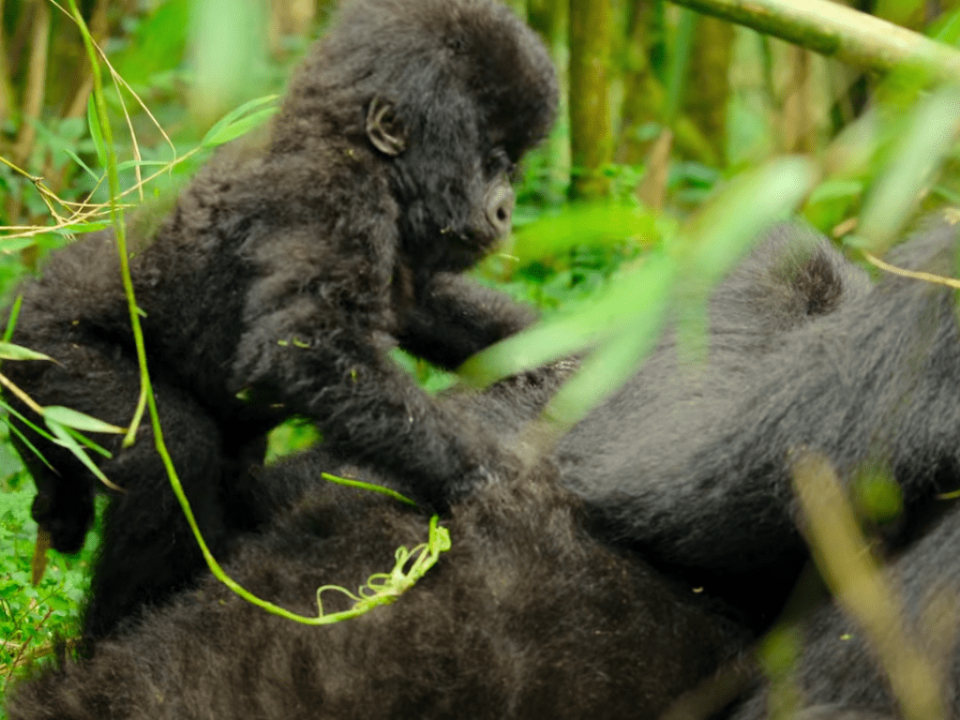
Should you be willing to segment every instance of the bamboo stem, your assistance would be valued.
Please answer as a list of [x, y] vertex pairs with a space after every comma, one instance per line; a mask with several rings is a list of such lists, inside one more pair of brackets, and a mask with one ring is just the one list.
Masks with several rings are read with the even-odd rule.
[[869, 70], [885, 72], [904, 66], [920, 67], [930, 72], [935, 80], [960, 81], [960, 53], [948, 46], [881, 19], [826, 0], [671, 0], [676, 4], [751, 28], [762, 33], [774, 36], [832, 58]]

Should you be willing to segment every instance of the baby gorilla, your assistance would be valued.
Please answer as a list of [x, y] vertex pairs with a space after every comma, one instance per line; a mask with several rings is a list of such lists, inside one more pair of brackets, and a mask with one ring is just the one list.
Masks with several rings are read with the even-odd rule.
[[[437, 406], [386, 355], [395, 344], [447, 368], [530, 323], [531, 312], [457, 275], [481, 257], [509, 229], [514, 199], [509, 180], [515, 164], [548, 130], [556, 113], [557, 83], [548, 54], [534, 33], [494, 0], [355, 0], [343, 13], [336, 28], [319, 42], [293, 81], [265, 149], [223, 152], [196, 177], [156, 233], [134, 236], [131, 267], [165, 439], [202, 527], [215, 552], [228, 527], [250, 523], [249, 508], [233, 501], [235, 484], [250, 481], [244, 468], [261, 460], [264, 432], [282, 418], [299, 413], [318, 422], [326, 444], [361, 462], [386, 468], [418, 500], [438, 507], [514, 462], [482, 430]], [[101, 233], [54, 255], [42, 279], [26, 286], [14, 342], [48, 354], [57, 361], [8, 364], [4, 371], [41, 405], [65, 405], [122, 426], [129, 424], [139, 391], [138, 366], [112, 234]], [[130, 605], [187, 579], [201, 561], [167, 483], [149, 428], [143, 426], [133, 447], [122, 449], [118, 437], [99, 438], [114, 455], [100, 465], [110, 479], [128, 491], [111, 506], [105, 547], [117, 551], [94, 594], [109, 606], [90, 609], [87, 634], [105, 634]], [[51, 465], [23, 452], [39, 487], [33, 513], [60, 551], [77, 550], [91, 521], [94, 479], [71, 455], [24, 430]], [[144, 491], [155, 501], [144, 505], [133, 498]]]

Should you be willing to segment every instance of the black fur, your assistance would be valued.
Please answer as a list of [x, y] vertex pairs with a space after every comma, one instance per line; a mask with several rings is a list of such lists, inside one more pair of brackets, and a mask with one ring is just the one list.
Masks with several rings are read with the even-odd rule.
[[[326, 716], [443, 717], [469, 717], [656, 717], [678, 694], [740, 652], [745, 638], [712, 601], [713, 585], [696, 594], [596, 536], [626, 538], [664, 567], [718, 579], [727, 569], [761, 599], [739, 608], [763, 615], [753, 626], [765, 625], [781, 599], [766, 584], [792, 582], [805, 551], [796, 526], [788, 450], [804, 445], [825, 454], [847, 480], [858, 462], [884, 457], [905, 489], [906, 509], [901, 538], [919, 538], [902, 549], [891, 570], [916, 613], [936, 587], [955, 588], [956, 548], [951, 514], [928, 532], [920, 521], [930, 514], [933, 492], [951, 487], [956, 398], [950, 380], [958, 341], [952, 291], [915, 280], [885, 277], [875, 286], [819, 238], [792, 225], [776, 229], [713, 296], [710, 362], [703, 368], [678, 366], [669, 336], [624, 393], [586, 419], [558, 451], [566, 472], [562, 483], [546, 460], [523, 476], [510, 474], [454, 505], [450, 522], [455, 548], [419, 585], [393, 605], [335, 628], [310, 629], [262, 615], [206, 577], [197, 591], [182, 591], [169, 606], [146, 609], [138, 622], [97, 645], [92, 659], [22, 684], [12, 694], [10, 717], [22, 720], [56, 717]], [[331, 581], [348, 585], [390, 565], [394, 547], [425, 538], [426, 517], [377, 497], [317, 484], [319, 470], [366, 474], [320, 450], [256, 476], [254, 505], [274, 510], [274, 522], [263, 536], [239, 536], [227, 569], [258, 593], [309, 614], [313, 588]], [[856, 629], [829, 607], [809, 621], [807, 658], [800, 669], [805, 718], [870, 719], [896, 714], [869, 650], [858, 640], [836, 648], [837, 635]], [[479, 416], [509, 438], [525, 420], [536, 416], [566, 367], [507, 381], [484, 395], [446, 399], [458, 417]], [[921, 234], [892, 258], [904, 266], [951, 272], [957, 229], [943, 224]], [[734, 711], [738, 720], [767, 716], [762, 687]], [[954, 640], [948, 679], [956, 676], [960, 653]], [[947, 680], [950, 707], [957, 711], [954, 685]]]
[[[828, 260], [814, 265], [836, 275], [816, 292], [822, 299], [803, 312], [803, 293], [796, 314], [766, 316], [764, 306], [750, 301], [754, 297], [784, 292], [782, 283], [760, 280], [758, 293], [729, 282], [714, 298], [709, 363], [677, 371], [673, 341], [667, 341], [624, 390], [564, 439], [559, 455], [564, 478], [598, 513], [598, 531], [622, 541], [663, 569], [695, 578], [711, 590], [728, 593], [760, 626], [771, 620], [807, 553], [796, 523], [797, 508], [792, 489], [791, 452], [804, 446], [825, 456], [848, 484], [865, 468], [884, 468], [902, 486], [904, 505], [901, 521], [886, 538], [895, 548], [937, 493], [956, 489], [960, 478], [960, 387], [953, 378], [960, 361], [954, 292], [942, 286], [886, 274], [875, 287], [823, 244], [818, 251]], [[955, 265], [957, 227], [940, 222], [891, 254], [893, 263], [950, 275]], [[758, 576], [765, 592], [756, 593]], [[631, 432], [615, 430], [626, 424]]]
[[[10, 690], [7, 709], [11, 720], [133, 718], [339, 718], [470, 718], [474, 720], [657, 717], [679, 695], [740, 651], [745, 633], [712, 610], [709, 601], [686, 586], [672, 583], [635, 558], [611, 550], [583, 531], [580, 501], [559, 487], [550, 463], [540, 463], [526, 475], [510, 477], [453, 506], [447, 522], [454, 545], [413, 589], [388, 606], [336, 626], [312, 628], [272, 616], [241, 600], [207, 574], [196, 590], [180, 592], [168, 605], [146, 611], [139, 622], [98, 643], [92, 658], [20, 683]], [[353, 589], [373, 573], [390, 569], [398, 545], [415, 546], [427, 538], [426, 516], [373, 493], [323, 484], [320, 471], [370, 476], [354, 467], [340, 468], [318, 448], [297, 460], [262, 471], [261, 486], [306, 491], [264, 534], [242, 538], [225, 569], [233, 578], [260, 596], [307, 616], [316, 614], [315, 591], [332, 582]], [[333, 593], [324, 593], [324, 605], [332, 611], [344, 608]]]
[[[943, 503], [948, 512], [891, 560], [885, 575], [886, 587], [904, 601], [907, 613], [897, 631], [922, 653], [936, 674], [929, 678], [939, 691], [948, 718], [960, 717], [960, 638], [956, 632], [960, 621], [960, 561], [960, 506]], [[887, 673], [879, 666], [876, 653], [858, 623], [833, 603], [819, 609], [800, 625], [803, 642], [800, 663], [790, 676], [798, 691], [798, 706], [806, 708], [804, 717], [822, 717], [826, 719], [901, 717], [897, 698], [892, 694]], [[761, 686], [731, 714], [731, 720], [759, 720], [768, 716], [769, 688]], [[814, 708], [825, 708], [820, 715], [815, 714]]]
[[[265, 149], [225, 150], [198, 174], [156, 233], [133, 237], [132, 272], [167, 444], [208, 539], [220, 551], [231, 527], [249, 527], [256, 510], [237, 502], [233, 487], [250, 481], [246, 468], [262, 460], [264, 432], [281, 418], [299, 413], [318, 421], [326, 443], [355, 459], [385, 468], [418, 500], [439, 507], [515, 462], [479, 427], [449, 413], [421, 391], [385, 354], [397, 344], [447, 368], [530, 323], [532, 314], [504, 297], [457, 275], [490, 249], [509, 224], [513, 198], [507, 177], [524, 153], [546, 133], [555, 115], [557, 84], [548, 55], [534, 33], [494, 0], [355, 0], [298, 71]], [[26, 286], [15, 342], [51, 355], [58, 362], [5, 364], [5, 372], [42, 405], [65, 405], [125, 427], [130, 422], [140, 383], [112, 234], [102, 233], [55, 254], [43, 278]], [[100, 466], [128, 494], [111, 505], [104, 559], [86, 624], [89, 635], [104, 635], [138, 600], [158, 597], [190, 576], [201, 560], [170, 493], [146, 423], [133, 447], [121, 450], [119, 437], [99, 438], [115, 455]], [[51, 471], [28, 451], [23, 453], [39, 487], [33, 515], [50, 532], [56, 549], [77, 550], [92, 518], [93, 479], [69, 453], [33, 438], [56, 469]], [[149, 509], [137, 495], [157, 499]]]
[[[203, 714], [276, 716], [355, 717], [363, 713], [386, 717], [656, 717], [681, 693], [739, 654], [748, 633], [729, 621], [708, 593], [695, 593], [689, 584], [671, 582], [636, 558], [611, 549], [584, 531], [582, 503], [560, 488], [550, 462], [540, 462], [528, 476], [511, 476], [454, 507], [450, 525], [455, 547], [425, 579], [394, 606], [336, 628], [310, 629], [266, 616], [234, 598], [208, 577], [198, 592], [182, 591], [171, 606], [144, 610], [142, 620], [96, 646], [92, 660], [19, 686], [12, 697], [11, 718], [81, 717], [190, 717]], [[251, 505], [274, 510], [275, 523], [263, 537], [239, 537], [228, 572], [260, 593], [309, 614], [314, 587], [333, 582], [352, 584], [389, 564], [394, 547], [423, 540], [427, 519], [386, 500], [316, 483], [320, 469], [353, 474], [317, 448], [307, 457], [256, 474]], [[853, 295], [863, 280], [817, 238], [792, 226], [775, 230], [717, 293], [713, 308], [756, 354], [778, 334], [836, 307], [843, 292]], [[443, 403], [460, 417], [477, 417], [507, 442], [536, 416], [573, 365], [563, 364], [504, 381], [484, 393], [447, 396]], [[592, 457], [599, 464], [605, 459], [606, 447], [598, 444]], [[647, 408], [669, 417], [670, 406]], [[633, 438], [631, 423], [616, 430]], [[734, 320], [736, 304], [743, 309], [739, 326]], [[686, 444], [676, 443], [673, 450], [681, 457]]]

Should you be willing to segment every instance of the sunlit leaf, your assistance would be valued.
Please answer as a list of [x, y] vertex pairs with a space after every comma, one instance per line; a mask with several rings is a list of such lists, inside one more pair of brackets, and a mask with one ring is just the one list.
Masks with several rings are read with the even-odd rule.
[[898, 143], [893, 156], [879, 179], [872, 187], [861, 215], [858, 232], [862, 244], [877, 254], [881, 254], [900, 236], [902, 228], [921, 195], [926, 190], [956, 139], [957, 131], [957, 110], [960, 105], [960, 88], [952, 86], [938, 91], [920, 103]]
[[7, 342], [0, 342], [0, 359], [9, 360], [40, 360], [53, 361], [53, 359], [42, 353], [14, 344]]
[[95, 181], [100, 181], [100, 176], [91, 169], [81, 158], [78, 154], [71, 149], [65, 147], [60, 149], [65, 153], [79, 166]]
[[120, 487], [111, 482], [95, 463], [91, 460], [87, 453], [74, 437], [68, 432], [68, 428], [52, 419], [45, 418], [46, 424], [55, 437], [57, 443], [68, 450], [92, 473], [103, 483], [108, 487], [118, 491], [123, 491]]
[[227, 114], [211, 127], [201, 142], [202, 147], [214, 147], [239, 137], [265, 122], [277, 112], [279, 108], [274, 106], [256, 110], [265, 105], [274, 103], [278, 97], [277, 95], [269, 95], [249, 101]]
[[638, 240], [655, 237], [659, 234], [656, 229], [656, 216], [649, 211], [636, 206], [628, 206], [604, 203], [567, 206], [557, 215], [542, 218], [528, 224], [515, 233], [511, 254], [517, 257], [521, 264], [562, 254], [574, 247], [586, 245], [603, 246], [618, 244], [630, 239]]
[[209, 134], [205, 138], [202, 144], [206, 147], [214, 147], [228, 142], [244, 135], [255, 128], [263, 124], [277, 112], [278, 108], [268, 108], [241, 119], [223, 128], [217, 133], [213, 135]]
[[60, 425], [83, 431], [104, 433], [123, 434], [125, 430], [116, 426], [67, 407], [59, 406], [44, 407], [44, 418], [48, 423], [52, 421]]
[[584, 417], [587, 413], [614, 393], [636, 370], [641, 360], [656, 346], [666, 315], [669, 287], [663, 286], [658, 297], [651, 298], [645, 307], [645, 312], [637, 314], [628, 327], [611, 341], [603, 345], [586, 360], [576, 375], [561, 388], [550, 402], [544, 415], [566, 427], [571, 427]]
[[658, 254], [641, 267], [614, 279], [609, 286], [576, 309], [558, 314], [526, 331], [497, 344], [467, 361], [458, 371], [463, 378], [472, 384], [483, 386], [527, 368], [535, 367], [591, 347], [612, 334], [635, 323], [652, 308], [661, 311], [671, 288], [675, 270], [675, 260]]
[[165, 167], [171, 165], [172, 162], [160, 160], [130, 160], [116, 164], [117, 172], [138, 167]]
[[21, 238], [6, 238], [0, 239], [0, 253], [9, 254], [19, 252], [36, 244], [36, 240], [32, 237], [23, 237]]
[[19, 292], [15, 298], [11, 307], [7, 323], [2, 338], [2, 342], [9, 343], [14, 333], [22, 305], [23, 295]]
[[[8, 428], [12, 435], [16, 436], [23, 447], [27, 448], [50, 469], [54, 469], [52, 465], [35, 445], [31, 441], [17, 426], [8, 423]], [[52, 441], [52, 437], [44, 431], [38, 430], [36, 426], [31, 426], [42, 436]], [[0, 400], [0, 406], [9, 412], [13, 410], [5, 403]]]
[[738, 177], [713, 201], [702, 211], [681, 238], [686, 237], [687, 267], [692, 275], [716, 281], [740, 260], [762, 230], [778, 220], [784, 219], [794, 211], [813, 185], [816, 177], [816, 167], [807, 159], [800, 157], [785, 157], [770, 162], [758, 169]]

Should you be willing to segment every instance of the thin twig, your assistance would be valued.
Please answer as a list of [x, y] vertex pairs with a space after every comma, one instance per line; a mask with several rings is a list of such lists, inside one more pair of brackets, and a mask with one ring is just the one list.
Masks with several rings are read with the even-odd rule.
[[880, 259], [870, 252], [864, 251], [863, 255], [869, 262], [884, 271], [901, 276], [913, 279], [946, 286], [951, 288], [960, 290], [960, 280], [920, 271], [914, 271], [908, 270], [891, 265]]
[[23, 391], [8, 379], [4, 374], [0, 373], [0, 383], [32, 410], [42, 417], [44, 414], [44, 409], [39, 405]]

